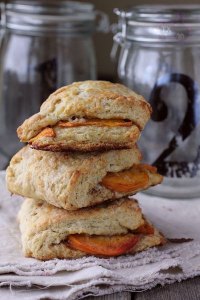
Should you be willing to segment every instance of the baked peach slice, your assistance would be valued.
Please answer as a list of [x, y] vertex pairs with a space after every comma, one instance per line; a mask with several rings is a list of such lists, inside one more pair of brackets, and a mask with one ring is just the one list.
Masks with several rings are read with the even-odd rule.
[[54, 130], [52, 128], [46, 127], [48, 128], [43, 129], [39, 134], [30, 140], [30, 142], [33, 142], [38, 139], [44, 137], [54, 137], [56, 136]]
[[[107, 120], [97, 119], [85, 119], [85, 120], [77, 122], [61, 121], [60, 121], [55, 125], [61, 128], [68, 128], [84, 126], [89, 126], [96, 125], [100, 127], [118, 127], [120, 126], [125, 127], [129, 127], [133, 125], [133, 122], [131, 121], [125, 120], [111, 119]], [[44, 129], [43, 129], [39, 134], [30, 140], [30, 142], [33, 142], [38, 139], [44, 137], [55, 137], [56, 135], [53, 129], [53, 128], [48, 127]]]
[[74, 122], [62, 121], [58, 122], [57, 126], [60, 127], [66, 128], [84, 126], [90, 126], [95, 125], [101, 127], [119, 127], [117, 126], [129, 127], [133, 125], [132, 121], [121, 120], [117, 119], [107, 119], [109, 120], [101, 119], [86, 119], [82, 121]]
[[138, 242], [140, 238], [139, 235], [131, 234], [122, 235], [108, 236], [98, 236], [92, 235], [92, 236], [84, 234], [73, 234], [75, 235], [70, 235], [68, 238], [68, 244], [71, 248], [82, 251], [88, 254], [90, 254], [102, 256], [116, 256], [121, 255], [126, 253], [135, 246]]
[[145, 223], [142, 225], [134, 231], [135, 233], [140, 234], [147, 235], [154, 234], [154, 230], [153, 225], [152, 227], [149, 223]]
[[101, 183], [103, 186], [111, 190], [118, 192], [133, 192], [139, 190], [137, 189], [147, 188], [149, 184], [149, 172], [154, 173], [156, 173], [157, 169], [156, 168], [149, 165], [143, 164], [139, 164], [137, 165], [133, 165], [131, 169], [115, 173], [107, 173], [107, 174], [103, 179]]

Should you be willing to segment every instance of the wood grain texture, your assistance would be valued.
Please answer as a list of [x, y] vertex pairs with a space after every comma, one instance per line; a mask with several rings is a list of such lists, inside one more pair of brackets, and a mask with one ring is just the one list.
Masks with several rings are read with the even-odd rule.
[[196, 277], [196, 278], [191, 279], [178, 283], [176, 283], [162, 287], [157, 287], [149, 291], [144, 292], [140, 293], [135, 293], [133, 299], [136, 300], [199, 300], [200, 298], [200, 277]]

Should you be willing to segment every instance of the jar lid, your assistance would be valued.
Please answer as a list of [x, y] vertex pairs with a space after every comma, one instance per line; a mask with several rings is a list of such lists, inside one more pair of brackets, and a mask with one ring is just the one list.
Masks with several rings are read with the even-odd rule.
[[75, 33], [92, 32], [97, 29], [104, 31], [105, 23], [98, 26], [96, 25], [96, 21], [97, 13], [94, 9], [94, 5], [90, 3], [85, 3], [74, 1], [61, 1], [63, 0], [49, 2], [45, 0], [40, 2], [35, 0], [36, 1], [21, 1], [20, 0], [13, 2], [8, 2], [5, 6], [5, 26], [10, 29], [30, 31], [38, 31], [66, 33]]
[[115, 40], [120, 43], [126, 40], [140, 41], [149, 42], [191, 42], [195, 41], [200, 40], [200, 5], [153, 5], [149, 6], [145, 5], [141, 5], [139, 6], [134, 6], [127, 10], [114, 9], [114, 13], [119, 17], [119, 21], [117, 27], [117, 32], [118, 32], [115, 36]]

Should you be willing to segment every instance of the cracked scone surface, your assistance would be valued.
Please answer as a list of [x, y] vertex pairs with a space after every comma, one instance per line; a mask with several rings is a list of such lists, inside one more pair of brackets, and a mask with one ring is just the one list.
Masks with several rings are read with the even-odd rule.
[[[28, 145], [17, 153], [12, 159], [6, 173], [6, 179], [8, 190], [12, 193], [21, 195], [27, 197], [46, 201], [51, 204], [65, 209], [72, 210], [97, 204], [110, 199], [120, 198], [126, 195], [131, 195], [144, 188], [139, 188], [133, 191], [124, 192], [112, 190], [101, 184], [102, 180], [109, 172], [114, 173], [131, 168], [135, 164], [139, 164], [141, 159], [141, 154], [137, 147], [125, 150], [116, 150], [99, 153], [87, 154], [69, 153], [55, 153], [31, 149]], [[152, 185], [158, 184], [162, 180], [162, 176], [149, 173], [146, 188]]]
[[[144, 224], [144, 219], [140, 209], [136, 201], [127, 198], [123, 198], [115, 201], [89, 208], [86, 208], [75, 211], [68, 211], [57, 208], [44, 202], [32, 199], [26, 199], [22, 205], [21, 209], [18, 216], [22, 238], [23, 251], [26, 256], [33, 257], [44, 260], [55, 258], [77, 258], [87, 255], [86, 253], [76, 250], [70, 248], [65, 242], [70, 234], [79, 234], [98, 235], [111, 236], [119, 234], [127, 234], [129, 231], [134, 230]], [[153, 235], [142, 236], [140, 242], [130, 251], [133, 253], [143, 250], [147, 248], [161, 244], [163, 242], [163, 238], [156, 229]]]
[[[151, 108], [150, 104], [146, 102], [144, 98], [123, 85], [104, 81], [84, 81], [82, 82], [76, 82], [70, 85], [63, 87], [51, 94], [41, 107], [40, 112], [27, 119], [17, 130], [20, 140], [24, 142], [28, 142], [38, 134], [46, 127], [55, 127], [55, 130], [58, 131], [58, 136], [48, 140], [44, 139], [40, 139], [33, 147], [49, 150], [53, 150], [53, 144], [57, 143], [57, 147], [54, 146], [55, 151], [70, 149], [82, 151], [90, 151], [104, 149], [130, 148], [133, 143], [138, 139], [141, 131], [150, 117], [151, 112]], [[74, 116], [78, 118], [84, 118], [89, 119], [96, 118], [102, 120], [117, 119], [133, 121], [133, 125], [129, 128], [116, 128], [119, 138], [118, 144], [115, 139], [112, 128], [93, 127], [93, 133], [84, 126], [87, 133], [82, 134], [82, 140], [77, 143], [76, 138], [69, 139], [73, 132], [80, 133], [80, 129], [76, 128], [72, 130], [64, 129], [61, 133], [56, 125], [61, 121], [67, 121]], [[96, 134], [97, 140], [93, 139]]]

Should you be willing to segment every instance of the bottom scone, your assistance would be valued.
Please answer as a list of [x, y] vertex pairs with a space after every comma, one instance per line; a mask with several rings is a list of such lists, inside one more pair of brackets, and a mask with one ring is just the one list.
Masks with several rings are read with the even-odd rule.
[[137, 201], [126, 198], [89, 208], [85, 208], [74, 211], [67, 211], [63, 209], [57, 208], [44, 202], [28, 198], [24, 202], [19, 213], [19, 218], [23, 249], [25, 256], [45, 260], [56, 258], [77, 258], [89, 255], [105, 257], [117, 256], [129, 253], [131, 254], [155, 246], [165, 243], [165, 239], [144, 217], [138, 205]]

